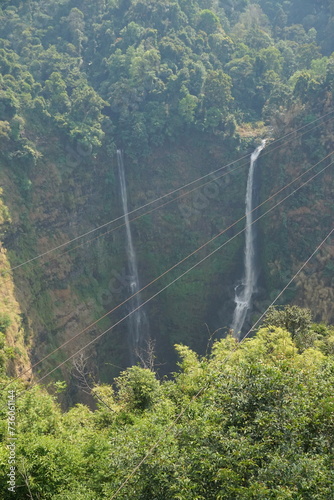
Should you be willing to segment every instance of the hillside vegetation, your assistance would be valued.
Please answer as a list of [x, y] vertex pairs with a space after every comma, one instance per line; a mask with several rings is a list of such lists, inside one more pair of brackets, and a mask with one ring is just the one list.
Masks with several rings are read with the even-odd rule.
[[2, 2], [0, 34], [1, 39], [1, 100], [2, 138], [21, 145], [19, 150], [8, 147], [6, 153], [23, 162], [38, 160], [38, 150], [25, 139], [25, 127], [30, 128], [29, 120], [50, 120], [72, 139], [97, 148], [102, 144], [112, 149], [116, 142], [126, 146], [129, 155], [147, 154], [149, 148], [162, 143], [168, 137], [175, 137], [186, 128], [208, 131], [219, 131], [228, 136], [234, 133], [236, 123], [264, 119], [270, 124], [271, 115], [281, 106], [290, 106], [294, 101], [312, 106], [314, 112], [321, 112], [320, 102], [332, 88], [334, 39], [333, 34], [333, 5], [331, 1], [266, 1], [232, 0], [224, 7], [218, 2], [208, 0], [200, 1], [100, 0], [95, 2], [68, 0]]
[[[323, 325], [311, 324], [310, 312], [288, 307], [284, 311], [271, 310], [255, 337], [239, 345], [230, 337], [213, 343], [211, 354], [201, 358], [184, 345], [176, 346], [180, 361], [179, 370], [172, 380], [158, 380], [151, 370], [134, 366], [121, 373], [114, 386], [100, 385], [93, 387], [97, 408], [94, 412], [82, 404], [63, 414], [53, 397], [37, 386], [20, 394], [23, 387], [16, 382], [16, 389], [20, 395], [17, 401], [17, 481], [16, 498], [99, 500], [112, 498], [124, 481], [128, 480], [114, 498], [126, 500], [131, 499], [187, 500], [200, 499], [218, 500], [279, 499], [328, 500], [333, 497], [334, 373], [334, 330]], [[5, 500], [13, 497], [6, 487], [6, 464], [9, 452], [4, 442], [1, 446], [1, 497]], [[133, 472], [142, 459], [141, 467]]]

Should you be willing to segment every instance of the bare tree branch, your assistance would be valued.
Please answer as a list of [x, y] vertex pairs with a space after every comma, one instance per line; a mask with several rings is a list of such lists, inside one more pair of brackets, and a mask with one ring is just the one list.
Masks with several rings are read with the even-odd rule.
[[78, 386], [83, 392], [96, 398], [105, 406], [111, 411], [114, 412], [114, 410], [98, 395], [96, 391], [92, 394], [93, 386], [96, 385], [93, 374], [91, 372], [88, 367], [89, 356], [85, 356], [83, 352], [80, 352], [73, 360], [73, 367], [72, 374], [78, 381]]
[[220, 331], [224, 329], [222, 328], [220, 328], [216, 329], [212, 334], [210, 331], [209, 327], [207, 323], [205, 323], [206, 329], [207, 327], [208, 335], [208, 340], [206, 348], [206, 356], [208, 355], [209, 349], [211, 349], [212, 346], [210, 345], [214, 336]]
[[34, 498], [31, 491], [29, 481], [29, 479], [24, 459], [22, 459], [21, 464], [22, 470], [18, 469], [20, 473], [23, 478], [28, 490], [30, 500], [34, 500]]
[[148, 369], [152, 371], [155, 371], [155, 367], [158, 366], [155, 362], [156, 357], [155, 354], [155, 347], [156, 341], [153, 339], [149, 338], [146, 342], [146, 346], [143, 348], [138, 349], [135, 351], [135, 355], [137, 356], [141, 363], [142, 367]]
[[72, 373], [73, 377], [77, 379], [79, 388], [83, 390], [88, 389], [90, 393], [95, 382], [94, 377], [88, 367], [89, 356], [85, 356], [84, 352], [80, 352], [78, 355], [73, 358], [73, 368]]

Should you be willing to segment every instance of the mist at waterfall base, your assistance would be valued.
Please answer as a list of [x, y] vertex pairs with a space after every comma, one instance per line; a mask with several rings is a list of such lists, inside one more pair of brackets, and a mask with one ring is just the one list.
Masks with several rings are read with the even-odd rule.
[[128, 205], [123, 156], [121, 150], [117, 150], [117, 162], [120, 186], [120, 190], [126, 233], [126, 248], [128, 271], [130, 276], [129, 295], [135, 295], [128, 303], [128, 313], [131, 313], [127, 320], [128, 324], [128, 343], [130, 354], [130, 361], [133, 365], [139, 353], [144, 347], [144, 343], [148, 338], [148, 321], [143, 307], [140, 307], [142, 303], [140, 293], [136, 293], [140, 290], [140, 286], [136, 254], [133, 243], [131, 229], [128, 214]]
[[255, 217], [253, 211], [255, 206], [254, 199], [254, 184], [256, 164], [258, 158], [261, 152], [265, 147], [266, 142], [264, 139], [259, 147], [255, 149], [251, 156], [246, 192], [245, 207], [245, 214], [246, 218], [245, 227], [244, 273], [242, 282], [235, 287], [235, 308], [231, 327], [235, 336], [239, 338], [247, 316], [248, 311], [251, 309], [253, 295], [256, 289], [257, 280], [256, 251], [256, 229], [253, 223]]

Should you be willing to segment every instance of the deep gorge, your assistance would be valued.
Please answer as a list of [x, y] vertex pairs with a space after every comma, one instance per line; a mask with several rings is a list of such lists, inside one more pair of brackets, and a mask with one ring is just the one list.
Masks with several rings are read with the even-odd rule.
[[[274, 18], [267, 2], [233, 2], [233, 7], [216, 7], [213, 2], [195, 2], [192, 6], [181, 2], [98, 2], [94, 5], [46, 0], [42, 2], [6, 2], [1, 11], [1, 177], [3, 202], [11, 217], [3, 217], [2, 242], [13, 273], [15, 294], [20, 312], [12, 326], [21, 343], [20, 352], [34, 364], [66, 341], [67, 345], [37, 367], [34, 376], [41, 377], [122, 318], [126, 311], [125, 305], [92, 326], [72, 342], [68, 340], [126, 299], [129, 282], [126, 259], [124, 226], [110, 231], [122, 223], [122, 204], [118, 186], [117, 149], [123, 150], [130, 211], [243, 157], [227, 169], [216, 173], [190, 194], [180, 191], [179, 198], [157, 209], [155, 204], [148, 206], [147, 213], [130, 224], [137, 257], [140, 283], [148, 283], [243, 216], [249, 155], [265, 136], [269, 146], [259, 160], [256, 181], [260, 203], [329, 154], [332, 147], [333, 62], [331, 37], [314, 27], [331, 11], [327, 4], [301, 14], [294, 2], [276, 2], [287, 17]], [[234, 306], [234, 286], [242, 273], [244, 236], [240, 235], [147, 304], [146, 309], [161, 376], [175, 369], [174, 343], [183, 343], [204, 354], [212, 334], [220, 338], [229, 332]], [[251, 313], [246, 320], [247, 329], [260, 316], [329, 229], [333, 214], [331, 189], [332, 175], [329, 168], [258, 222], [258, 259], [260, 273]], [[317, 321], [332, 322], [333, 279], [332, 248], [330, 242], [281, 298], [281, 303], [310, 307]], [[90, 347], [85, 354], [97, 380], [109, 382], [131, 361], [123, 322]], [[244, 222], [240, 222], [142, 293], [144, 301], [243, 228]], [[293, 189], [298, 182], [257, 210], [258, 216]], [[71, 380], [71, 363], [54, 372], [52, 376]], [[119, 220], [94, 232], [115, 217]]]

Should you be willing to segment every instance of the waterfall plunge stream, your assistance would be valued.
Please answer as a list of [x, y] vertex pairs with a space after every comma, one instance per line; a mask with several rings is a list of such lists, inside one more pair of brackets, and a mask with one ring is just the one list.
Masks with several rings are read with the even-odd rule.
[[117, 160], [122, 202], [126, 232], [126, 250], [128, 262], [128, 267], [130, 278], [130, 291], [131, 295], [136, 294], [129, 302], [129, 312], [132, 312], [128, 318], [129, 340], [130, 354], [131, 362], [134, 363], [136, 357], [142, 347], [143, 343], [147, 336], [148, 324], [146, 316], [141, 305], [141, 300], [140, 293], [137, 293], [140, 289], [137, 261], [136, 255], [133, 243], [128, 214], [128, 205], [124, 166], [122, 152], [117, 149]]
[[231, 329], [233, 329], [235, 336], [239, 337], [247, 315], [247, 313], [251, 306], [253, 294], [255, 290], [257, 279], [257, 275], [255, 257], [255, 230], [253, 222], [254, 218], [254, 177], [256, 162], [261, 152], [265, 146], [266, 142], [264, 139], [259, 147], [252, 153], [251, 158], [246, 191], [245, 214], [246, 218], [245, 235], [244, 270], [244, 276], [241, 284], [235, 287], [235, 307]]

